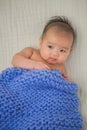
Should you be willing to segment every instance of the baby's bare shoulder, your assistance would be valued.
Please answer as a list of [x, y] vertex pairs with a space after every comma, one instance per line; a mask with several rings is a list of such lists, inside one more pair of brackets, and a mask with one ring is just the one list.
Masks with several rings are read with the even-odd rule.
[[21, 51], [34, 51], [34, 48], [30, 47], [26, 47]]
[[28, 53], [33, 52], [31, 53], [37, 52], [37, 49], [31, 47], [27, 47], [23, 49], [22, 52], [24, 52]]
[[35, 49], [31, 47], [25, 47], [24, 49], [17, 53], [20, 55], [22, 55], [26, 57], [29, 57], [34, 53]]

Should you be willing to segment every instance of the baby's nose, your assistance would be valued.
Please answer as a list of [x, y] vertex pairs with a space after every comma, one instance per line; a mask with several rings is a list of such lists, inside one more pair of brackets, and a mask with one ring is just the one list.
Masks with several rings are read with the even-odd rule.
[[59, 54], [58, 50], [54, 50], [53, 55], [58, 57], [59, 55]]

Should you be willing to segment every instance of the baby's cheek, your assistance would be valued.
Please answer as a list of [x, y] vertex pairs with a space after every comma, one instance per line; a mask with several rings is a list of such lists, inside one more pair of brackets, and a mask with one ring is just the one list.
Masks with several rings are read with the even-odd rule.
[[60, 63], [65, 62], [66, 58], [67, 57], [63, 57], [63, 56], [59, 58], [59, 61], [62, 62]]

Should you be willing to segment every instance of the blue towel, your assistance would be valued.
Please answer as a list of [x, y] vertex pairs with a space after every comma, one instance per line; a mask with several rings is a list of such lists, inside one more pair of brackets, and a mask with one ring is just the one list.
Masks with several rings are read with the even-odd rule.
[[82, 117], [79, 110], [79, 100], [77, 96], [78, 88], [78, 87], [75, 83], [69, 82], [65, 79], [64, 79], [59, 70], [27, 70], [19, 68], [16, 68], [12, 67], [14, 68], [9, 68], [3, 71], [0, 75], [0, 130], [81, 130], [82, 126]]

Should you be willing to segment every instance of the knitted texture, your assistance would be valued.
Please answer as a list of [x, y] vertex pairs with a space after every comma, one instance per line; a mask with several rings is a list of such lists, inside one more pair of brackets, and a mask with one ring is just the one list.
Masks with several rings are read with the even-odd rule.
[[82, 119], [81, 115], [79, 111], [79, 101], [77, 95], [78, 90], [78, 86], [75, 84], [64, 79], [59, 70], [26, 70], [18, 68], [9, 68], [5, 70], [0, 74], [0, 130], [81, 130], [82, 126]]

